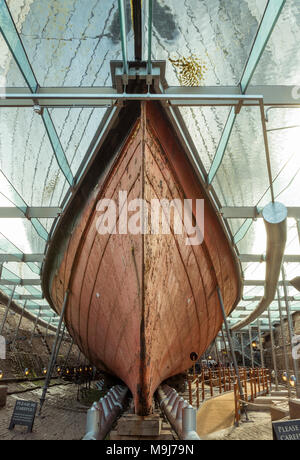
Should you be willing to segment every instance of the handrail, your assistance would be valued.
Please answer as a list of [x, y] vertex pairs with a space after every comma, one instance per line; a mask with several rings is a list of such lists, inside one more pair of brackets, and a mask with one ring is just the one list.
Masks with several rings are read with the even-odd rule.
[[[271, 387], [271, 373], [268, 369], [262, 368], [248, 368], [240, 367], [237, 377], [234, 369], [221, 367], [216, 370], [212, 370], [208, 368], [204, 368], [199, 375], [188, 375], [189, 404], [197, 409], [206, 399], [210, 399], [215, 396], [233, 391], [235, 398], [235, 422], [238, 423], [240, 419], [240, 408], [237, 401], [241, 401], [240, 389], [236, 390], [238, 375], [244, 391], [244, 402], [252, 401], [259, 395], [269, 394]], [[218, 393], [214, 392], [218, 387]], [[207, 392], [204, 391], [206, 386]], [[200, 395], [200, 387], [202, 391]]]

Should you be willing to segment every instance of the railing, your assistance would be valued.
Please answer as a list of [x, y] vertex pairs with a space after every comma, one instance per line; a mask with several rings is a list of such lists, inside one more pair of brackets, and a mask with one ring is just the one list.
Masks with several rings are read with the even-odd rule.
[[264, 368], [258, 369], [248, 369], [247, 372], [244, 368], [243, 372], [240, 372], [240, 378], [241, 384], [243, 391], [243, 396], [241, 394], [237, 379], [234, 384], [234, 391], [235, 413], [235, 422], [237, 426], [241, 418], [241, 406], [249, 401], [253, 402], [257, 396], [268, 395], [271, 391], [271, 385], [272, 383], [271, 378], [271, 374], [269, 370]]
[[240, 395], [239, 388], [237, 384], [238, 380], [234, 368], [229, 368], [221, 367], [215, 370], [204, 368], [200, 374], [195, 376], [189, 375], [188, 378], [189, 402], [190, 405], [198, 409], [203, 401], [224, 393], [233, 391], [236, 395], [236, 385], [239, 395], [237, 400], [241, 400], [243, 396], [245, 401], [253, 400], [259, 395], [269, 394], [271, 386], [271, 374], [268, 369], [263, 369], [257, 368], [255, 369], [239, 368], [239, 377], [243, 390], [243, 395]]

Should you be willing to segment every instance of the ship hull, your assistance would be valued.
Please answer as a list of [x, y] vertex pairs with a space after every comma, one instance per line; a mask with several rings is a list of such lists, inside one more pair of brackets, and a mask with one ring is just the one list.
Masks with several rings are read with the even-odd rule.
[[[136, 413], [142, 415], [151, 414], [153, 394], [161, 382], [191, 367], [190, 354], [194, 352], [201, 356], [216, 336], [222, 324], [222, 316], [217, 293], [217, 286], [221, 289], [227, 314], [231, 311], [239, 297], [239, 272], [232, 251], [217, 217], [203, 190], [186, 156], [158, 105], [154, 103], [141, 103], [141, 112], [123, 146], [107, 167], [105, 173], [99, 171], [99, 182], [87, 198], [82, 210], [73, 218], [72, 227], [61, 249], [58, 244], [59, 255], [51, 261], [49, 290], [52, 304], [57, 312], [61, 311], [66, 291], [69, 291], [65, 320], [68, 330], [91, 363], [125, 382], [133, 394]], [[193, 200], [193, 213], [195, 217], [195, 200], [204, 199], [204, 240], [201, 244], [187, 245], [190, 237], [186, 228], [180, 233], [171, 226], [166, 233], [152, 231], [157, 215], [147, 220], [143, 232], [138, 232], [141, 222], [137, 213], [127, 208], [127, 204], [141, 199], [149, 205], [157, 200], [177, 201], [183, 204], [185, 199]], [[105, 208], [98, 205], [105, 199], [117, 204], [115, 226], [111, 226]], [[119, 198], [127, 196], [126, 206]], [[131, 231], [125, 226], [124, 222], [130, 224]], [[110, 227], [105, 235], [104, 226]], [[162, 213], [159, 218], [160, 224], [163, 217]]]

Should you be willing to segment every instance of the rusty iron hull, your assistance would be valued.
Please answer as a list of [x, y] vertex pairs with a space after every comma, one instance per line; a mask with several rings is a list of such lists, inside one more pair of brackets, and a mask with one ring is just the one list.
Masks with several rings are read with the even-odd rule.
[[[222, 317], [216, 287], [220, 286], [227, 314], [232, 310], [239, 298], [240, 280], [237, 265], [221, 225], [172, 129], [166, 119], [160, 106], [155, 103], [141, 103], [141, 112], [123, 146], [104, 173], [99, 171], [99, 181], [87, 198], [84, 208], [73, 218], [71, 231], [67, 235], [62, 250], [56, 242], [56, 256], [50, 262], [49, 290], [53, 307], [60, 313], [66, 291], [70, 291], [65, 316], [65, 322], [70, 333], [84, 354], [95, 366], [118, 377], [127, 384], [133, 394], [136, 413], [142, 415], [151, 414], [153, 394], [161, 382], [191, 367], [190, 354], [194, 352], [201, 356], [214, 339], [222, 326]], [[166, 235], [116, 234], [100, 235], [97, 230], [100, 214], [97, 210], [97, 204], [101, 198], [113, 199], [117, 203], [119, 191], [126, 191], [130, 200], [144, 198], [149, 204], [152, 199], [205, 199], [205, 230], [203, 244], [196, 246], [186, 246], [186, 233], [179, 235], [172, 232]]]

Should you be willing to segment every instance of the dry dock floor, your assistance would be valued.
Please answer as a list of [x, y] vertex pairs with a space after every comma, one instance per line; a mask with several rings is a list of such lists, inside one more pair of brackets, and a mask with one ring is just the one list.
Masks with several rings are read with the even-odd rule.
[[43, 408], [42, 415], [37, 415], [35, 421], [32, 433], [27, 433], [27, 427], [17, 426], [11, 431], [7, 430], [9, 425], [15, 404], [17, 399], [38, 402], [43, 390], [35, 390], [31, 392], [8, 396], [7, 400], [7, 404], [5, 408], [0, 409], [0, 440], [79, 440], [85, 435], [86, 421], [86, 408], [80, 405], [76, 400], [76, 394], [77, 390], [75, 384], [62, 387], [53, 387], [49, 389], [47, 396], [47, 400]]

